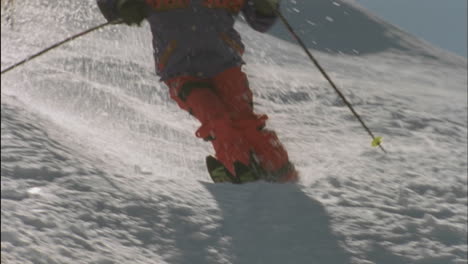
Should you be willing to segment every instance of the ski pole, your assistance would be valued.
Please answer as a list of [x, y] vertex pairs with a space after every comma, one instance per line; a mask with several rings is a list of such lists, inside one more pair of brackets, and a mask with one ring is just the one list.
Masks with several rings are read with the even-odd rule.
[[323, 68], [307, 48], [305, 44], [292, 27], [288, 21], [280, 11], [280, 10], [275, 8], [275, 13], [281, 20], [288, 30], [299, 44], [314, 64], [319, 70], [332, 87], [358, 120], [366, 131], [371, 136], [372, 140], [372, 146], [378, 146], [384, 153], [388, 153], [381, 144], [382, 142], [382, 137], [375, 137], [371, 130], [369, 129], [360, 116], [355, 110], [351, 104], [329, 76]]
[[120, 20], [116, 20], [118, 21], [113, 21], [104, 23], [96, 26], [67, 38], [49, 47], [44, 49], [39, 52], [28, 57], [23, 60], [12, 65], [1, 71], [1, 75], [27, 62], [42, 55], [47, 52], [60, 46], [77, 38], [85, 35], [91, 32], [95, 31], [104, 27], [108, 25], [113, 24], [120, 23]]

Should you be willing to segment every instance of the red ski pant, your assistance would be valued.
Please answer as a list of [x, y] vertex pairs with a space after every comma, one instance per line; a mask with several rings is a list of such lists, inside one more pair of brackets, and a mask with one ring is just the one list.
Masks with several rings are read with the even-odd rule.
[[170, 95], [177, 103], [179, 107], [189, 112], [201, 122], [201, 126], [196, 132], [196, 136], [212, 142], [217, 158], [234, 175], [234, 162], [239, 161], [248, 166], [251, 160], [251, 154], [254, 154], [262, 168], [268, 171], [277, 171], [289, 163], [288, 155], [284, 148], [273, 131], [263, 129], [268, 116], [254, 114], [253, 109], [252, 93], [249, 87], [246, 75], [241, 71], [240, 67], [233, 67], [219, 74], [213, 78], [203, 79], [190, 76], [182, 76], [171, 79], [166, 82], [170, 89]]

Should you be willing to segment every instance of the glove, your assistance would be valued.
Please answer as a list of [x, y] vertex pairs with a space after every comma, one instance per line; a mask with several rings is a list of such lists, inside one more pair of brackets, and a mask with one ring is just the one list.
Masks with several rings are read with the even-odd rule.
[[266, 16], [273, 16], [275, 15], [275, 11], [279, 8], [279, 4], [280, 0], [253, 0], [253, 3], [254, 7], [258, 13], [259, 13]]
[[130, 25], [135, 24], [139, 26], [143, 20], [147, 17], [148, 13], [148, 8], [146, 5], [144, 0], [117, 0], [117, 10], [121, 18], [125, 24]]

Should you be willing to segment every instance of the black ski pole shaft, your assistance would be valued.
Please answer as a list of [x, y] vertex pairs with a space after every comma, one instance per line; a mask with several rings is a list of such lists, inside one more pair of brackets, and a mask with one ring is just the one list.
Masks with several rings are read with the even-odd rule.
[[[319, 70], [332, 87], [343, 101], [348, 107], [374, 141], [376, 141], [376, 138], [372, 132], [364, 122], [360, 116], [355, 110], [354, 108], [344, 95], [336, 85], [320, 64], [311, 53], [307, 48], [305, 44], [292, 27], [288, 21], [280, 11], [280, 10], [275, 9], [275, 11], [278, 16], [284, 24], [288, 30], [303, 49], [310, 59]], [[386, 151], [380, 143], [378, 143], [379, 148], [385, 153], [387, 153]]]
[[39, 52], [28, 57], [23, 60], [12, 65], [1, 71], [1, 75], [27, 62], [42, 55], [47, 52], [60, 46], [75, 39], [102, 28], [106, 26], [111, 24], [115, 24], [117, 22], [111, 21], [113, 22], [107, 22], [88, 29], [84, 31], [67, 38], [51, 46], [44, 49]]

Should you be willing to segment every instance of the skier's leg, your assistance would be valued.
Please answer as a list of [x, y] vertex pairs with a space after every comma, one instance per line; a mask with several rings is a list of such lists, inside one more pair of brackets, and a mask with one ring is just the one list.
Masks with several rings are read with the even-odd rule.
[[230, 117], [234, 122], [242, 120], [245, 123], [249, 123], [249, 125], [259, 128], [264, 128], [267, 117], [266, 115], [258, 115], [253, 112], [253, 99], [252, 92], [249, 87], [248, 81], [246, 75], [242, 72], [240, 67], [234, 67], [226, 70], [227, 71], [222, 72], [213, 78], [213, 83], [216, 87], [217, 93], [226, 106]]
[[267, 116], [255, 114], [253, 110], [253, 99], [246, 75], [241, 71], [240, 66], [226, 70], [214, 78], [214, 83], [221, 98], [225, 103], [228, 112], [233, 121], [233, 125], [241, 132], [243, 140], [249, 143], [249, 153], [251, 149], [259, 164], [266, 172], [272, 176], [287, 180], [297, 180], [297, 173], [290, 162], [286, 151], [274, 131], [264, 129]]
[[249, 159], [248, 150], [248, 146], [241, 136], [238, 135], [238, 131], [233, 129], [231, 120], [227, 108], [224, 103], [217, 94], [214, 86], [209, 79], [202, 79], [191, 77], [178, 77], [170, 80], [166, 82], [170, 89], [171, 98], [175, 100], [181, 108], [189, 112], [201, 122], [201, 126], [197, 131], [195, 136], [211, 141], [215, 150], [217, 159], [224, 164], [229, 171], [234, 174], [234, 162], [239, 161], [247, 164]]

